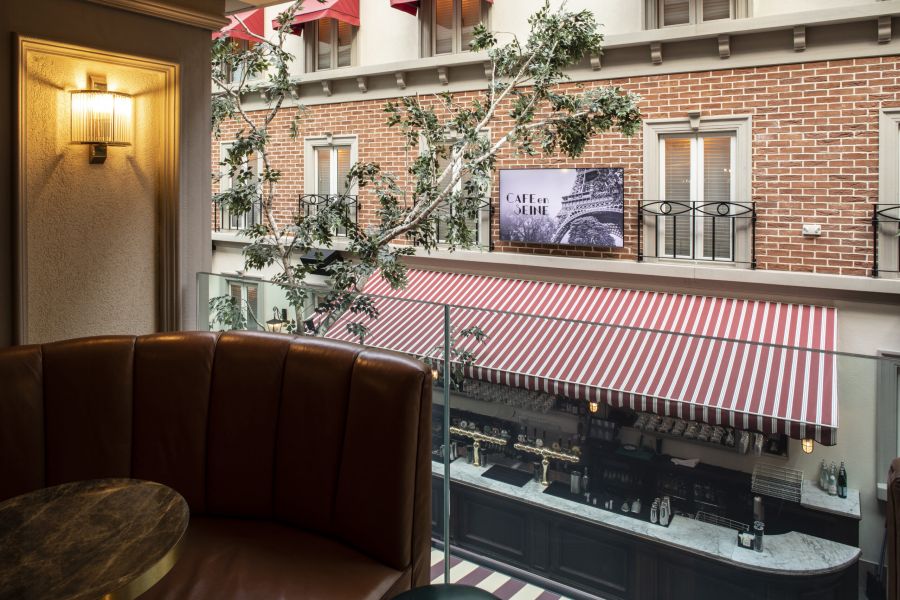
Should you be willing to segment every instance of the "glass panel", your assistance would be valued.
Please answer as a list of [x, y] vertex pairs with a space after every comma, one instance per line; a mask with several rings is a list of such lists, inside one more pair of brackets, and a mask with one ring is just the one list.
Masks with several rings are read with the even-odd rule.
[[351, 25], [342, 21], [337, 21], [337, 39], [338, 47], [337, 66], [340, 67], [350, 66], [352, 58], [352, 45], [353, 29]]
[[331, 186], [331, 146], [316, 147], [317, 162], [316, 185], [315, 193], [320, 194], [330, 194], [334, 192]]
[[333, 20], [329, 18], [322, 18], [317, 21], [317, 63], [316, 68], [319, 70], [332, 68], [331, 59], [333, 39]]
[[686, 24], [690, 22], [690, 0], [662, 0], [663, 26]]
[[663, 254], [669, 256], [691, 256], [691, 219], [689, 211], [691, 197], [691, 138], [668, 138], [663, 140], [665, 151], [664, 175], [665, 179], [665, 200], [681, 203], [674, 205], [672, 213], [686, 213], [682, 216], [661, 217], [660, 221], [664, 232]]
[[260, 330], [260, 322], [258, 306], [258, 285], [248, 284], [246, 288], [247, 294], [247, 304], [246, 308], [247, 312], [247, 321], [249, 330]]
[[[705, 203], [716, 202], [731, 202], [732, 177], [731, 166], [731, 136], [704, 137], [700, 140], [703, 145], [704, 169], [704, 188], [703, 195]], [[704, 217], [703, 232], [703, 258], [731, 260], [732, 232], [732, 218], [710, 217]], [[708, 213], [716, 210], [716, 206], [710, 206], [704, 211]]]
[[731, 0], [703, 0], [702, 9], [702, 20], [707, 21], [722, 19], [727, 19], [731, 17]]
[[482, 0], [461, 0], [461, 50], [465, 51], [469, 49], [469, 45], [474, 36], [474, 27], [481, 22], [482, 12]]
[[337, 176], [336, 187], [337, 193], [343, 194], [347, 192], [347, 178], [351, 165], [351, 146], [347, 145], [335, 146], [337, 165]]
[[444, 54], [453, 52], [453, 0], [435, 0], [434, 7], [434, 16], [435, 26], [434, 31], [435, 47], [434, 54]]

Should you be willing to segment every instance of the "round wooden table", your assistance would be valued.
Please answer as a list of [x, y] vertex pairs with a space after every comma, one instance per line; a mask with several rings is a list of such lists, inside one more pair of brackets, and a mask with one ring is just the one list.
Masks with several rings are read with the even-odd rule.
[[0, 503], [0, 599], [32, 600], [52, 598], [58, 600], [132, 600], [159, 581], [175, 563], [179, 546], [188, 525], [189, 509], [184, 499], [175, 491], [158, 483], [129, 479], [103, 479], [75, 482], [38, 490]]

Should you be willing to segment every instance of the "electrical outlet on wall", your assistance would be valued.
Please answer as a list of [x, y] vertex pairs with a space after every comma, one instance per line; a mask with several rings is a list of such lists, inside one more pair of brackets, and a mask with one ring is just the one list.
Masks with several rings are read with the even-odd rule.
[[807, 236], [820, 236], [822, 232], [822, 228], [820, 224], [802, 224], [802, 235]]

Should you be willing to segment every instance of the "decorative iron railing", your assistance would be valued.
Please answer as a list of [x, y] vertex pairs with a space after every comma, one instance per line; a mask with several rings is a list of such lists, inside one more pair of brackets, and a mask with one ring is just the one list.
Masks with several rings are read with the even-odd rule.
[[[300, 194], [298, 202], [298, 214], [308, 217], [314, 214], [321, 207], [337, 203], [341, 204], [352, 222], [358, 223], [358, 197], [354, 195], [328, 194]], [[333, 232], [334, 235], [340, 237], [347, 237], [348, 233], [347, 228], [342, 226], [337, 226]]]
[[[900, 273], [900, 238], [897, 237], [900, 232], [900, 204], [874, 204], [872, 218], [873, 242], [872, 267], [872, 277], [878, 277], [880, 273]], [[884, 237], [891, 240], [891, 244], [884, 244]], [[884, 265], [886, 261], [889, 265], [886, 269]]]
[[262, 208], [260, 202], [254, 202], [249, 212], [242, 214], [232, 214], [225, 205], [217, 203], [213, 200], [212, 205], [213, 218], [212, 219], [212, 230], [216, 232], [223, 231], [236, 231], [256, 225], [262, 222]]
[[[752, 269], [756, 269], [756, 217], [755, 202], [642, 200], [638, 208], [638, 238], [637, 261], [642, 262], [645, 258], [674, 259], [739, 264], [745, 264]], [[654, 226], [649, 229], [654, 237], [652, 254], [646, 254], [645, 226], [649, 221]]]
[[[494, 248], [492, 230], [493, 232], [493, 220], [494, 208], [489, 198], [485, 198], [478, 207], [478, 214], [473, 223], [475, 236], [474, 242], [477, 247], [485, 248], [492, 252]], [[436, 219], [436, 234], [439, 244], [444, 243], [446, 239], [447, 231], [446, 221], [453, 215], [446, 209], [439, 209], [433, 213]], [[411, 237], [412, 244], [418, 245]]]

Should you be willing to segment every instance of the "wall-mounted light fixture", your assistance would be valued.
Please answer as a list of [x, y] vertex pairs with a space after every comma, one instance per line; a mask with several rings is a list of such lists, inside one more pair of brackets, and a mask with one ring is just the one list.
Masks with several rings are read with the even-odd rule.
[[803, 438], [801, 441], [801, 447], [804, 453], [809, 454], [813, 453], [814, 447], [814, 440], [811, 438]]
[[102, 164], [107, 159], [107, 146], [126, 146], [132, 144], [133, 130], [133, 101], [130, 95], [118, 92], [107, 91], [105, 78], [90, 76], [90, 89], [71, 91], [71, 143], [91, 145], [89, 160], [90, 164]]

